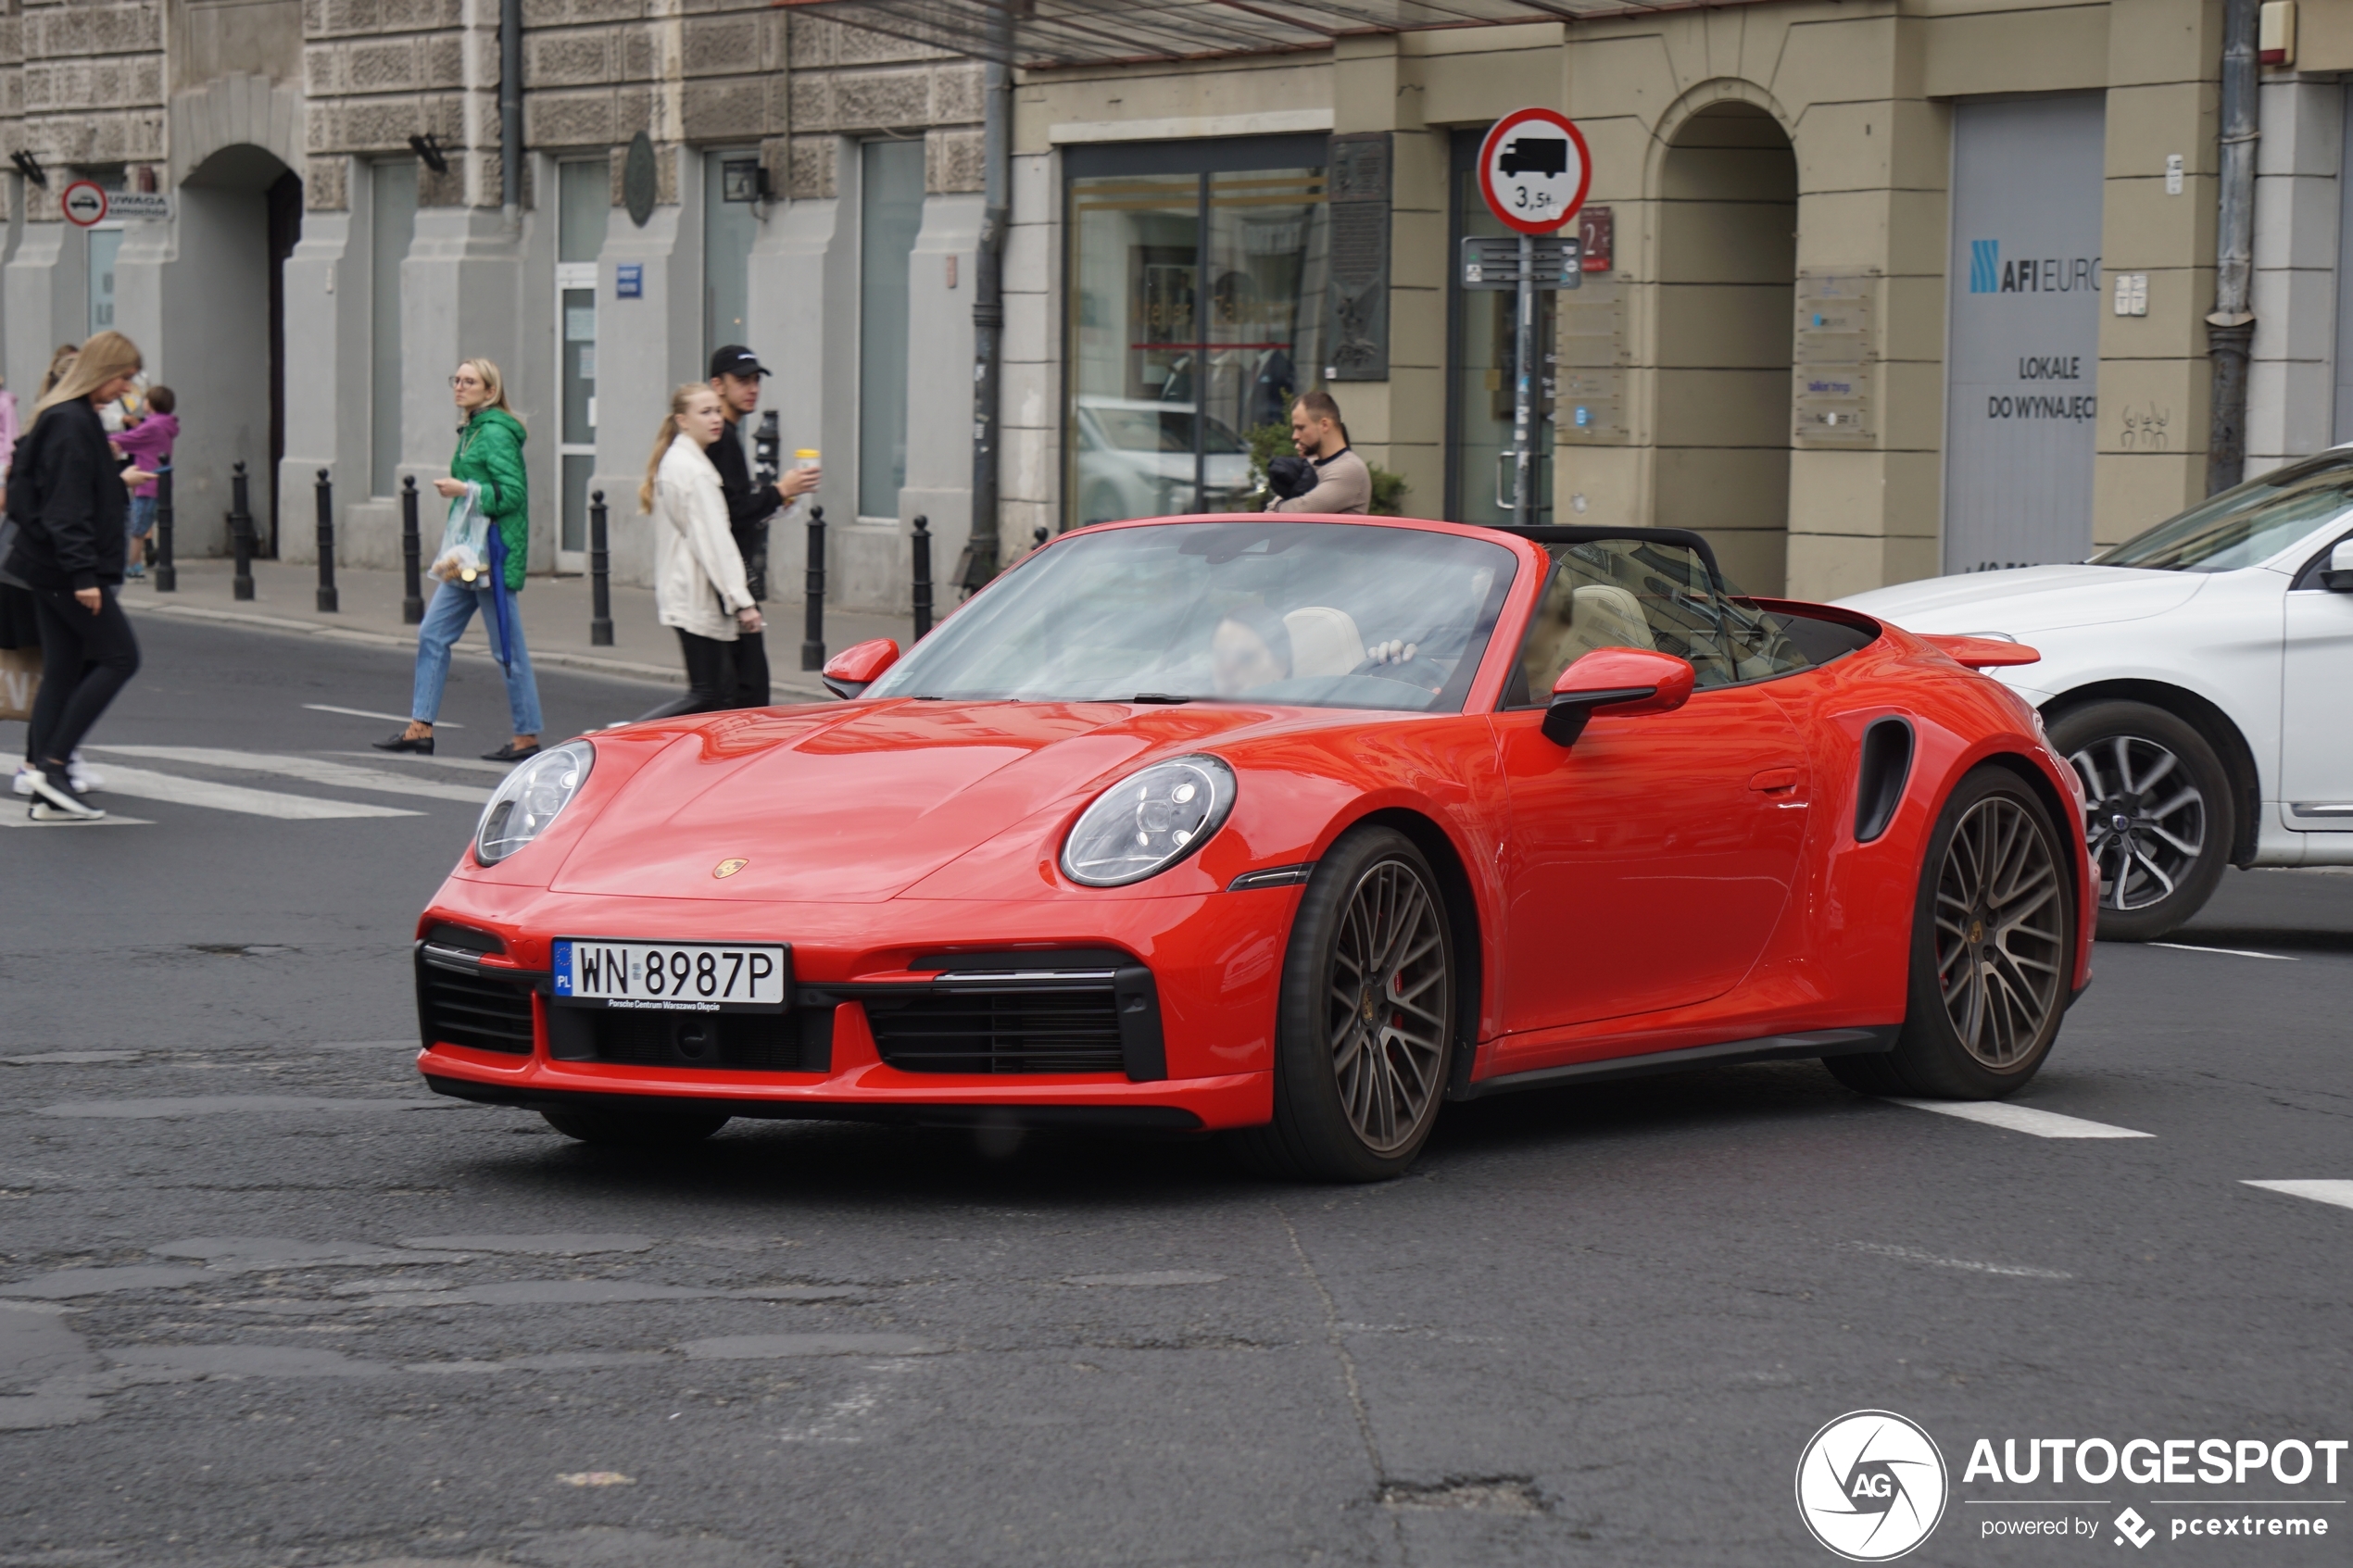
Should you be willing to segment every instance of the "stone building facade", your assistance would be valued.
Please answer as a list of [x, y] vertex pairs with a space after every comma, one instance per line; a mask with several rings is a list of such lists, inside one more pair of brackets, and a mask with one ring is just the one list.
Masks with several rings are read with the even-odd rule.
[[[405, 482], [424, 485], [427, 547], [441, 525], [428, 485], [448, 463], [455, 424], [446, 378], [461, 357], [494, 359], [531, 434], [535, 570], [584, 568], [590, 496], [606, 495], [617, 576], [644, 580], [652, 556], [635, 495], [673, 384], [699, 377], [716, 343], [747, 342], [779, 373], [768, 385], [787, 447], [822, 451], [839, 594], [849, 603], [902, 599], [908, 521], [923, 512], [951, 563], [967, 527], [969, 395], [962, 374], [943, 396], [939, 365], [970, 355], [971, 254], [980, 206], [979, 65], [939, 51], [740, 0], [522, 0], [523, 152], [518, 206], [502, 203], [499, 0], [8, 0], [0, 25], [0, 149], [29, 157], [7, 173], [0, 364], [27, 400], [53, 347], [110, 324], [129, 332], [182, 401], [178, 540], [188, 553], [222, 552], [233, 464], [245, 463], [258, 533], [292, 560], [315, 553], [311, 492], [322, 469], [333, 481], [341, 556], [354, 564], [396, 564]], [[167, 197], [165, 216], [61, 222], [62, 193], [81, 180]], [[650, 207], [630, 208], [629, 151], [650, 155]]]
[[[1472, 164], [1482, 128], [1523, 104], [1562, 109], [1580, 124], [1594, 157], [1582, 287], [1550, 298], [1541, 335], [1551, 386], [1537, 502], [1552, 521], [1700, 527], [1752, 589], [1828, 596], [1944, 571], [2082, 557], [2204, 494], [2215, 241], [2221, 0], [1768, 0], [1653, 11], [1578, 3], [1587, 16], [1421, 31], [1332, 30], [1253, 53], [1108, 42], [1090, 59], [1015, 37], [999, 539], [1008, 559], [1041, 528], [1229, 505], [1247, 478], [1242, 439], [1301, 387], [1329, 385], [1366, 456], [1403, 478], [1411, 512], [1500, 521], [1512, 347], [1492, 295], [1461, 287], [1460, 243], [1500, 231], [1478, 201]], [[839, 601], [903, 607], [911, 521], [928, 517], [944, 576], [969, 528], [972, 264], [982, 220], [981, 67], [945, 39], [887, 35], [914, 11], [843, 0], [522, 0], [523, 157], [515, 207], [501, 194], [499, 0], [0, 0], [0, 151], [25, 156], [0, 179], [0, 364], [29, 394], [53, 345], [120, 324], [183, 397], [182, 548], [220, 550], [232, 463], [247, 464], [261, 529], [291, 558], [311, 550], [309, 487], [326, 470], [348, 560], [396, 561], [402, 484], [443, 472], [452, 438], [445, 376], [463, 355], [497, 359], [532, 433], [536, 568], [582, 570], [592, 495], [609, 502], [616, 573], [643, 579], [651, 551], [633, 497], [672, 383], [697, 376], [714, 342], [746, 341], [769, 361], [785, 448], [821, 451]], [[2353, 203], [2343, 200], [2353, 36], [2337, 6], [2305, 5], [2299, 56], [2264, 73], [2249, 471], [2353, 435]], [[72, 179], [167, 198], [168, 215], [74, 227], [57, 204]]]

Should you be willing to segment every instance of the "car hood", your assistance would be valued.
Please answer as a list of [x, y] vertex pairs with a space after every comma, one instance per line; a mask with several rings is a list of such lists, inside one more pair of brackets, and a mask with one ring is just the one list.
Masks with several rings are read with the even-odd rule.
[[2025, 633], [2142, 619], [2175, 609], [2199, 592], [2208, 579], [2200, 573], [2082, 565], [2046, 566], [1960, 574], [1909, 583], [1850, 596], [1837, 603], [1915, 632]]
[[[1184, 750], [1274, 718], [1269, 709], [1215, 706], [1139, 709], [1124, 703], [965, 703], [906, 699], [725, 715], [679, 737], [635, 773], [587, 827], [551, 884], [557, 892], [640, 897], [869, 902], [889, 898], [1046, 806], [1086, 798], [1097, 785], [1152, 755]], [[731, 859], [746, 862], [723, 879], [715, 869]]]

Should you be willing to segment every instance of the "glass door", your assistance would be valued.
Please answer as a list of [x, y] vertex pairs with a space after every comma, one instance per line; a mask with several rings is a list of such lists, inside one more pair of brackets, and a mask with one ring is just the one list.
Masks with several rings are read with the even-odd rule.
[[559, 168], [558, 373], [560, 405], [558, 453], [560, 490], [557, 562], [559, 571], [580, 572], [587, 570], [589, 487], [596, 464], [598, 304], [598, 258], [602, 249], [610, 203], [610, 162], [601, 159], [562, 163]]
[[[1466, 291], [1460, 286], [1458, 257], [1463, 237], [1507, 237], [1513, 232], [1488, 210], [1478, 187], [1477, 157], [1485, 131], [1457, 131], [1453, 137], [1452, 221], [1448, 254], [1450, 314], [1448, 351], [1448, 520], [1484, 526], [1507, 526], [1514, 522], [1509, 457], [1512, 452], [1516, 374], [1516, 291]], [[1555, 378], [1557, 295], [1542, 290], [1536, 295], [1536, 337], [1540, 359], [1532, 468], [1540, 524], [1552, 523], [1553, 396]]]

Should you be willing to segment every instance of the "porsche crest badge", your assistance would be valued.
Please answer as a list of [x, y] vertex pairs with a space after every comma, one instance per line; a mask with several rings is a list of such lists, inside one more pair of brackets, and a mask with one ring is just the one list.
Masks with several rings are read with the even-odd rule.
[[716, 878], [723, 879], [730, 877], [739, 872], [749, 863], [747, 859], [732, 858], [720, 861], [711, 873]]

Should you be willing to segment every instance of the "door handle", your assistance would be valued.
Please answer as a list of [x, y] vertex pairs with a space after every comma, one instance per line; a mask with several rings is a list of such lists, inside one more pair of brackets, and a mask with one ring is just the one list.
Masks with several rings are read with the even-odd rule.
[[1794, 766], [1765, 770], [1755, 773], [1749, 782], [1748, 787], [1752, 790], [1770, 795], [1793, 792], [1799, 781], [1799, 771]]

